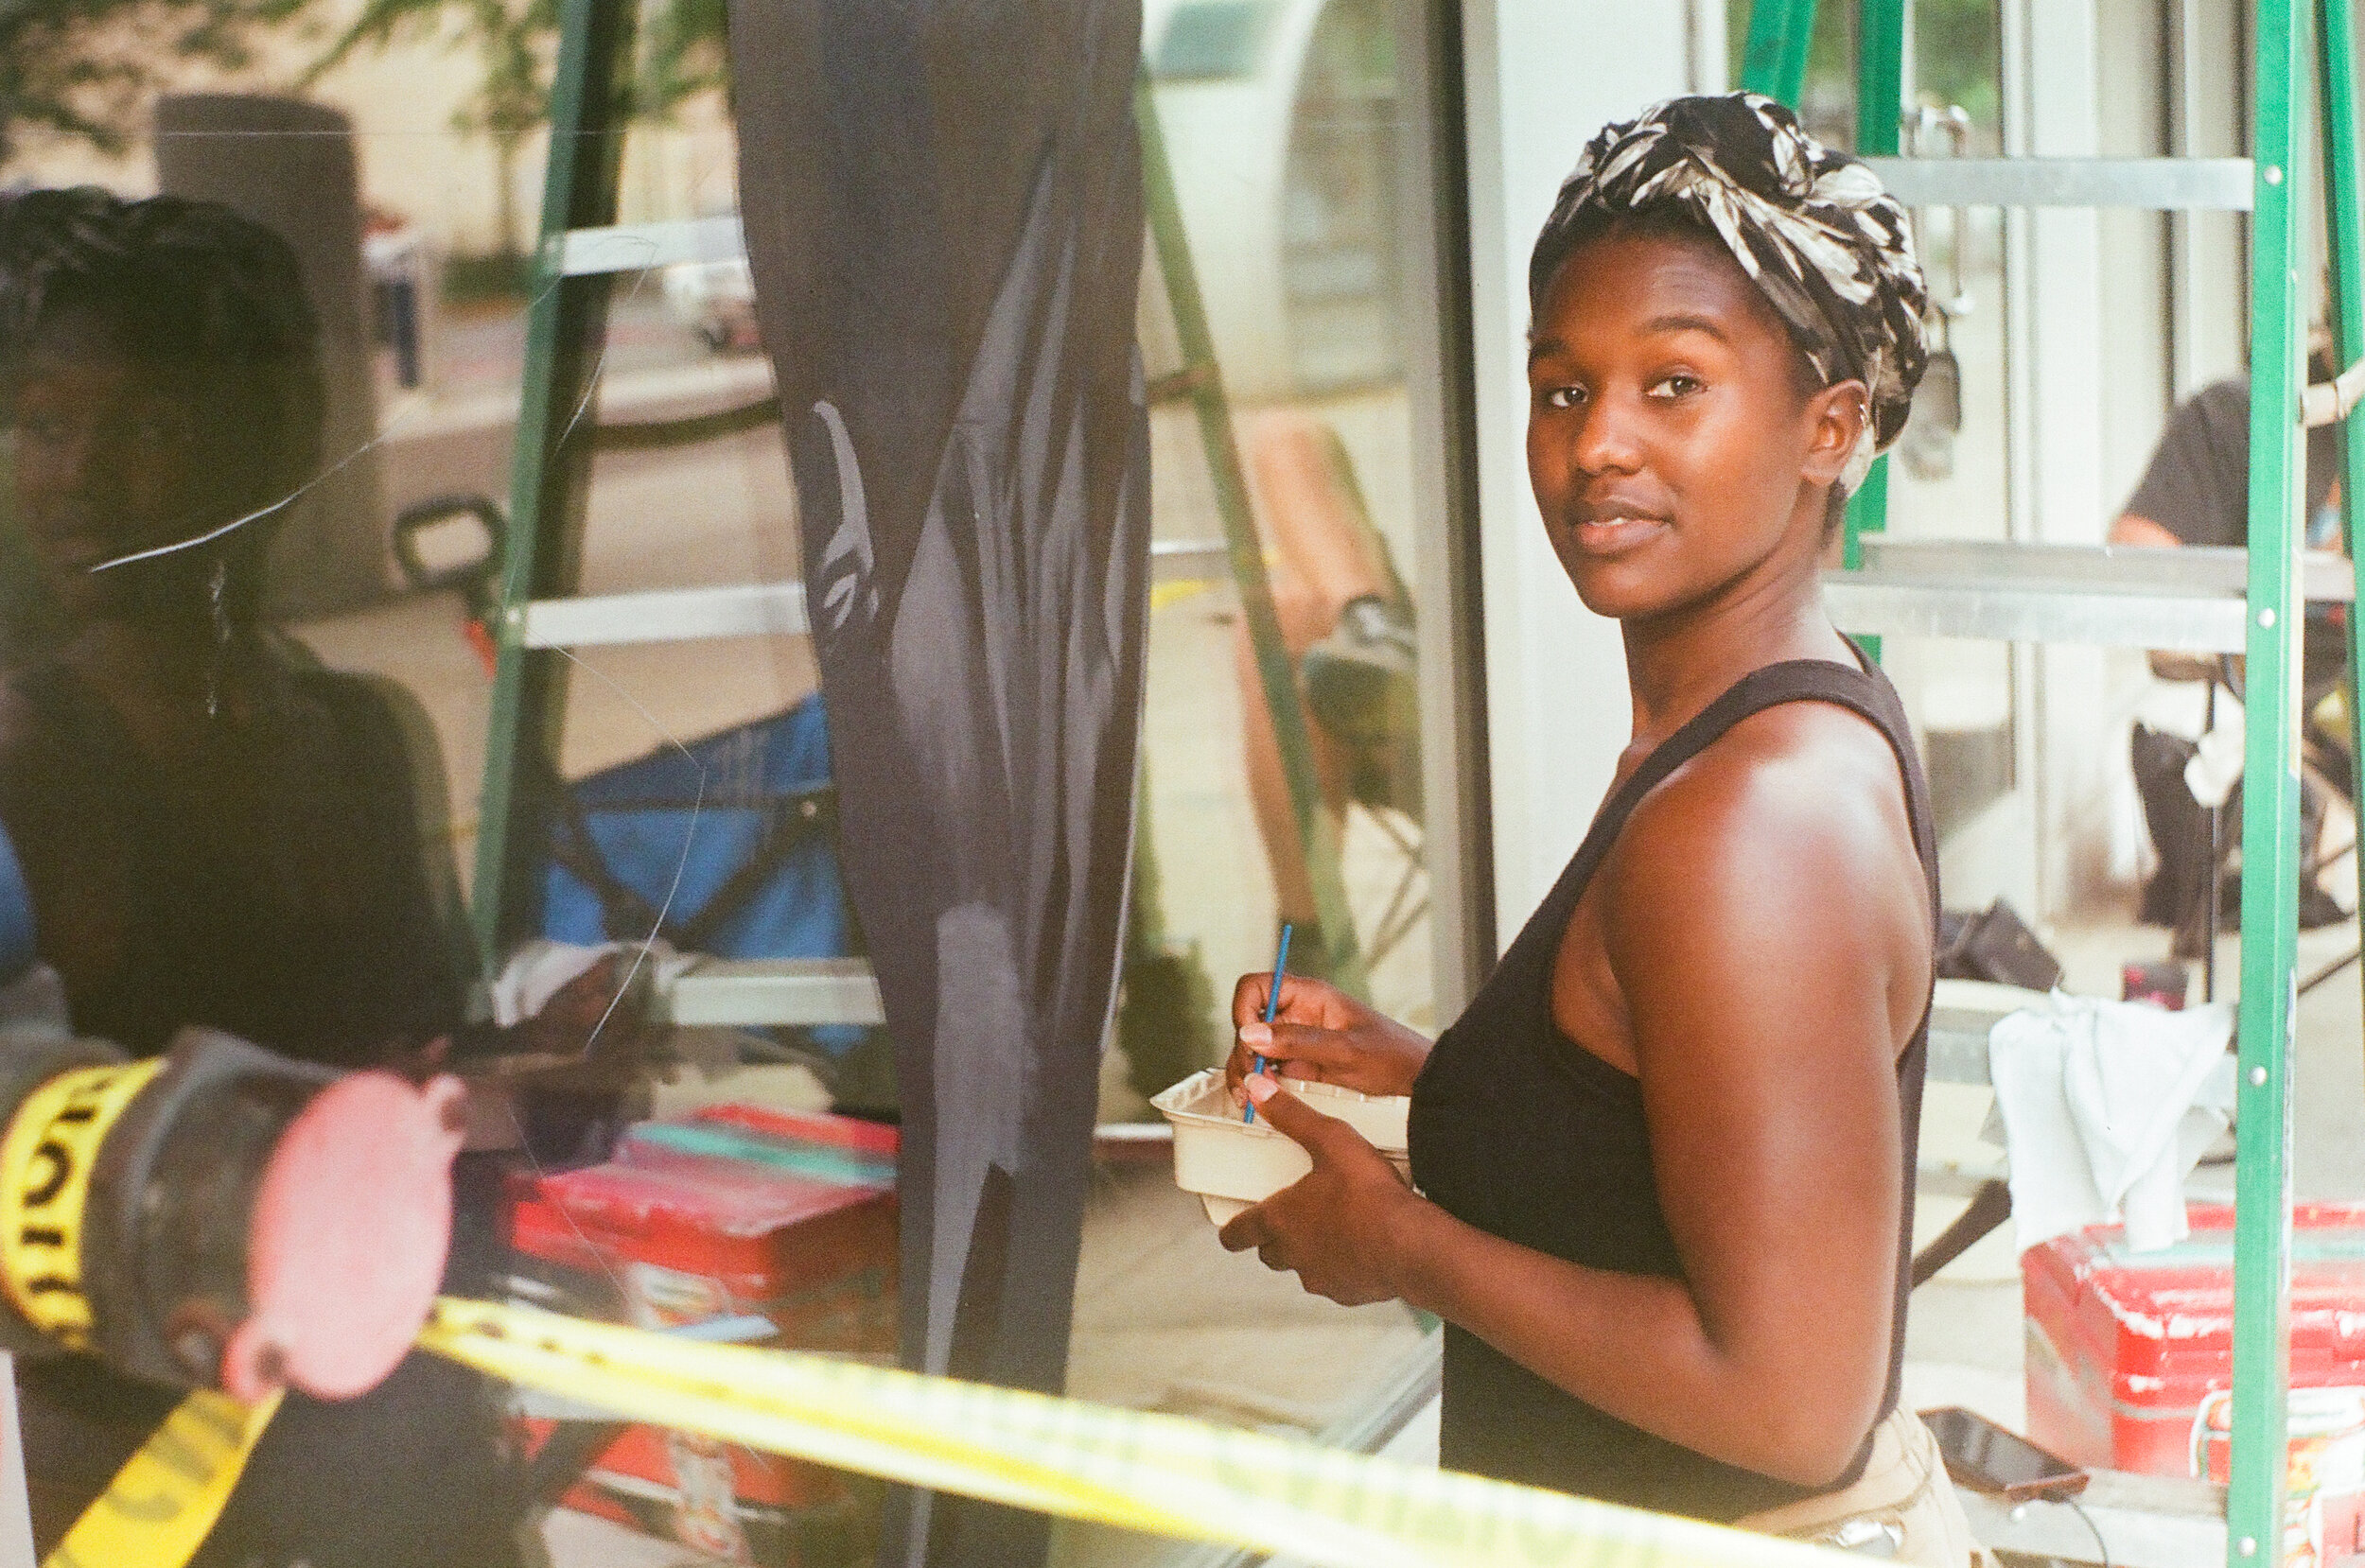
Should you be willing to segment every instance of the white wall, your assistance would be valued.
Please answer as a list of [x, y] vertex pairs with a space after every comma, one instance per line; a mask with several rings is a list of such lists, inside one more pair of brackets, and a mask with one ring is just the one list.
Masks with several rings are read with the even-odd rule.
[[1526, 266], [1533, 241], [1581, 148], [1603, 124], [1673, 94], [1723, 88], [1723, 8], [1713, 0], [1473, 0], [1463, 8], [1483, 606], [1498, 941], [1507, 945], [1574, 851], [1629, 736], [1631, 717], [1616, 625], [1584, 610], [1550, 551], [1527, 480], [1524, 456]]
[[[2064, 544], [2099, 542], [2120, 497], [2108, 494], [2099, 453], [2104, 335], [2100, 218], [2089, 209], [2041, 209], [2009, 214], [2006, 218], [2011, 420], [2010, 508], [2016, 539]], [[2063, 908], [2094, 839], [2078, 834], [2084, 805], [2101, 789], [2104, 762], [2094, 738], [2106, 733], [2096, 703], [2104, 655], [2093, 649], [2058, 645], [2031, 649], [2021, 686], [2023, 777], [2034, 780], [2037, 861], [2033, 899], [2040, 918]], [[2003, 42], [2005, 150], [2012, 156], [2097, 156], [2102, 149], [2094, 0], [2006, 0]]]

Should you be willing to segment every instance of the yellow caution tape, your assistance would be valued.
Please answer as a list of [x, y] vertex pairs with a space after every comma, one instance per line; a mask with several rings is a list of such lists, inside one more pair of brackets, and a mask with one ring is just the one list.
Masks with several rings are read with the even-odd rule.
[[[95, 1319], [83, 1284], [81, 1244], [93, 1166], [106, 1135], [166, 1063], [161, 1059], [69, 1071], [43, 1084], [28, 1096], [0, 1140], [0, 1286], [13, 1308], [43, 1333], [74, 1350], [88, 1349]], [[250, 1408], [223, 1394], [201, 1390], [183, 1400], [44, 1560], [44, 1568], [107, 1568], [125, 1563], [184, 1568], [219, 1519], [254, 1445], [278, 1405], [278, 1395]]]
[[419, 1345], [496, 1377], [604, 1407], [622, 1417], [906, 1483], [1101, 1524], [1272, 1553], [1337, 1568], [1514, 1568], [1615, 1563], [1623, 1568], [1810, 1568], [1831, 1558], [1796, 1542], [1168, 1416], [1136, 1412], [798, 1353], [692, 1341], [522, 1308], [442, 1299]]
[[201, 1390], [185, 1397], [44, 1560], [43, 1568], [184, 1568], [219, 1520], [254, 1448], [281, 1402], [276, 1392], [251, 1408], [221, 1393]]
[[[907, 1484], [1128, 1529], [1288, 1556], [1323, 1568], [1549, 1568], [1614, 1563], [1620, 1568], [1813, 1568], [1831, 1556], [1796, 1542], [1168, 1416], [1137, 1412], [801, 1353], [707, 1343], [513, 1306], [441, 1298], [418, 1345], [504, 1381], [603, 1407], [616, 1416]], [[246, 1409], [225, 1396], [202, 1391], [186, 1399], [49, 1557], [43, 1568], [184, 1568], [226, 1502], [278, 1399]]]
[[[1795, 1542], [1158, 1414], [1130, 1411], [812, 1355], [695, 1341], [519, 1307], [441, 1298], [418, 1345], [507, 1382], [604, 1407], [621, 1417], [912, 1485], [1124, 1528], [1292, 1557], [1326, 1568], [1524, 1568], [1612, 1562], [1627, 1568], [1810, 1568], [1829, 1556]], [[68, 1346], [86, 1347], [93, 1322], [81, 1286], [79, 1242], [92, 1160], [106, 1132], [160, 1066], [151, 1062], [67, 1072], [38, 1089], [0, 1139], [0, 1288], [27, 1318]], [[248, 1407], [210, 1390], [189, 1395], [46, 1559], [45, 1568], [184, 1568], [221, 1513], [279, 1399]]]
[[92, 1308], [82, 1289], [81, 1231], [92, 1170], [100, 1143], [126, 1107], [165, 1064], [159, 1059], [70, 1071], [42, 1085], [26, 1101], [0, 1140], [0, 1285], [16, 1310], [40, 1332], [72, 1349], [87, 1349], [93, 1323]]

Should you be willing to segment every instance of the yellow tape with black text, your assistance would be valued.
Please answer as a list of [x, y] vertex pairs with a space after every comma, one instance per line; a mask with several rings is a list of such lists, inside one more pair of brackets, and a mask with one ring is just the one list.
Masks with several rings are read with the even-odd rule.
[[[0, 1136], [0, 1286], [13, 1309], [39, 1331], [70, 1350], [87, 1350], [96, 1322], [82, 1275], [82, 1239], [93, 1170], [106, 1136], [165, 1064], [156, 1059], [69, 1071], [38, 1087]], [[220, 1393], [201, 1390], [177, 1406], [44, 1560], [44, 1568], [111, 1568], [131, 1563], [183, 1568], [218, 1521], [254, 1447], [277, 1406], [276, 1395], [251, 1408]]]
[[[1218, 1426], [800, 1353], [693, 1341], [519, 1307], [442, 1298], [419, 1338], [419, 1347], [512, 1383], [601, 1407], [621, 1417], [913, 1485], [1160, 1535], [1243, 1547], [1338, 1568], [1513, 1568], [1616, 1563], [1626, 1568], [1810, 1568], [1828, 1555], [1789, 1542]], [[79, 1239], [92, 1161], [106, 1132], [157, 1069], [153, 1063], [70, 1071], [35, 1092], [0, 1141], [0, 1284], [19, 1312], [66, 1346], [87, 1347], [93, 1319], [80, 1284]], [[219, 1393], [190, 1394], [45, 1560], [44, 1568], [184, 1568], [220, 1514], [278, 1400], [246, 1407]]]
[[44, 1568], [184, 1568], [220, 1516], [254, 1447], [279, 1405], [277, 1392], [250, 1407], [222, 1393], [201, 1390], [184, 1397], [44, 1560]]
[[420, 1346], [510, 1382], [565, 1395], [631, 1419], [927, 1488], [1127, 1528], [1272, 1553], [1330, 1568], [1522, 1568], [1614, 1563], [1623, 1568], [1811, 1568], [1833, 1559], [1813, 1546], [1164, 1415], [1142, 1413], [800, 1353], [705, 1343], [511, 1306], [440, 1300]]
[[[1288, 1556], [1323, 1568], [1812, 1568], [1833, 1559], [1816, 1548], [1698, 1523], [1214, 1425], [793, 1352], [704, 1343], [520, 1307], [443, 1298], [419, 1345], [510, 1383], [587, 1402], [625, 1418], [923, 1487], [1125, 1528]], [[245, 1412], [223, 1395], [191, 1395], [44, 1566], [87, 1568], [120, 1562], [183, 1568], [203, 1536], [186, 1526], [215, 1517], [271, 1412], [268, 1403]]]
[[81, 1231], [93, 1168], [102, 1141], [123, 1112], [164, 1065], [160, 1059], [68, 1071], [42, 1085], [28, 1096], [0, 1140], [0, 1285], [18, 1313], [40, 1332], [71, 1349], [87, 1349], [94, 1317], [81, 1278]]

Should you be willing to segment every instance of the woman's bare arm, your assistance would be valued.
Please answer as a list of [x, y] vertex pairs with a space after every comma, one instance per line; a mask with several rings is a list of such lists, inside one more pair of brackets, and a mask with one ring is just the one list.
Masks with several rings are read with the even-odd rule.
[[1706, 1454], [1811, 1485], [1843, 1469], [1878, 1409], [1889, 1359], [1901, 1192], [1896, 1057], [1927, 996], [1930, 914], [1890, 752], [1875, 731], [1836, 708], [1796, 706], [1751, 719], [1644, 802], [1599, 875], [1603, 947], [1637, 1060], [1662, 1209], [1686, 1271], [1681, 1281], [1595, 1275], [1530, 1252], [1514, 1259], [1466, 1241], [1436, 1300], [1412, 1299], [1455, 1319], [1593, 1404]]
[[[1658, 791], [1635, 816], [1601, 878], [1608, 958], [1633, 1027], [1661, 1199], [1686, 1274], [1671, 1280], [1585, 1268], [1489, 1235], [1382, 1181], [1376, 1156], [1323, 1127], [1314, 1177], [1233, 1222], [1226, 1245], [1255, 1246], [1325, 1293], [1355, 1300], [1395, 1295], [1458, 1323], [1572, 1394], [1622, 1420], [1725, 1461], [1813, 1487], [1833, 1480], [1855, 1452], [1884, 1392], [1899, 1242], [1901, 1159], [1894, 1058], [1927, 993], [1928, 906], [1885, 742], [1829, 708], [1805, 723], [1856, 725], [1870, 746], [1849, 748], [1861, 766], [1804, 768], [1750, 744], [1720, 747]], [[1270, 1120], [1287, 1132], [1305, 1124], [1291, 1106]], [[1778, 742], [1797, 721], [1765, 726]]]

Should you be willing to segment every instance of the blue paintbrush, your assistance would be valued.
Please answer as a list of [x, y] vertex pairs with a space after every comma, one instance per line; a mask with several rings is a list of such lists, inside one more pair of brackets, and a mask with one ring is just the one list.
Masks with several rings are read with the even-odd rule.
[[[1276, 1019], [1279, 993], [1285, 973], [1292, 929], [1291, 923], [1282, 925], [1263, 1020], [1270, 1026]], [[1254, 1071], [1261, 1074], [1267, 1068], [1267, 1058], [1260, 1053], [1254, 1056]], [[1255, 1108], [1253, 1101], [1246, 1105], [1244, 1122], [1253, 1124], [1255, 1121]]]

